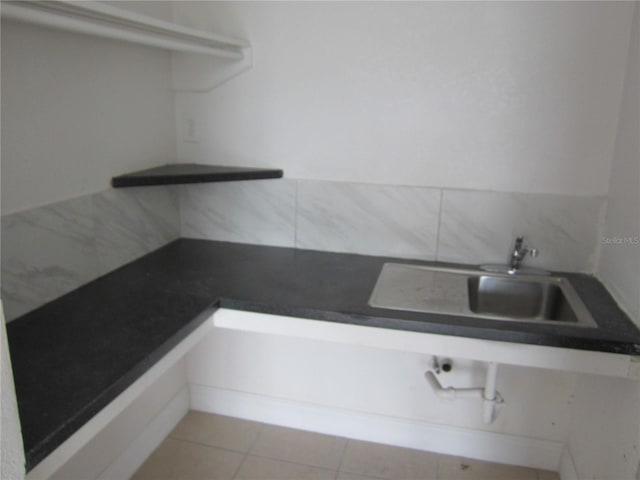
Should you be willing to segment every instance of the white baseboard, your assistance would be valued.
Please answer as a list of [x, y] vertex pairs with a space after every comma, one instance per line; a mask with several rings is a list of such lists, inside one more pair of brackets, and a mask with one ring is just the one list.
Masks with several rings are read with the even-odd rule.
[[559, 475], [562, 480], [579, 480], [579, 479], [573, 458], [569, 449], [567, 445], [563, 450], [561, 457], [559, 469]]
[[162, 442], [188, 411], [190, 406], [189, 395], [189, 389], [185, 385], [178, 393], [148, 425], [133, 443], [104, 471], [100, 475], [97, 480], [121, 480], [131, 478], [137, 470], [149, 456]]
[[432, 424], [420, 421], [359, 412], [248, 393], [190, 384], [191, 409], [197, 410], [272, 424], [349, 438], [495, 462], [557, 471], [565, 444], [560, 442]]

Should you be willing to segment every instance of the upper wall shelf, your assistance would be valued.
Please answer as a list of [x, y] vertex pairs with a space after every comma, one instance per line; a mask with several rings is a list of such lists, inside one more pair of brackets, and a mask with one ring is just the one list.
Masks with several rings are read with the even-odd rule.
[[[80, 2], [64, 0], [40, 1], [10, 1], [2, 1], [0, 9], [1, 14], [4, 19], [27, 23], [83, 34], [119, 40], [164, 49], [174, 53], [174, 65], [173, 79], [175, 89], [194, 91], [207, 91], [250, 68], [252, 64], [251, 48], [248, 42], [193, 29], [98, 2]], [[188, 67], [196, 63], [207, 63], [201, 56], [208, 55], [212, 68], [207, 69]], [[188, 77], [193, 71], [207, 78], [192, 80]], [[184, 71], [176, 72], [178, 68]]]
[[114, 188], [125, 187], [182, 184], [216, 182], [228, 181], [251, 180], [278, 178], [283, 177], [283, 171], [278, 169], [270, 169], [220, 166], [196, 164], [169, 164], [163, 166], [140, 171], [112, 178], [111, 184]]

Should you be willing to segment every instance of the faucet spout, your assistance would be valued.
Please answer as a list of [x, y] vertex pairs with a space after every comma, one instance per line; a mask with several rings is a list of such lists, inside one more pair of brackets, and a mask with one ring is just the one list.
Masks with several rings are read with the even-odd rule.
[[528, 253], [530, 255], [535, 258], [538, 254], [537, 249], [522, 244], [524, 240], [523, 236], [518, 236], [515, 241], [514, 247], [509, 259], [509, 268], [508, 273], [513, 274], [517, 273], [517, 272], [520, 267], [522, 262]]
[[500, 273], [507, 273], [513, 275], [520, 273], [531, 275], [547, 275], [551, 272], [534, 268], [525, 267], [521, 267], [521, 265], [527, 255], [534, 257], [538, 257], [538, 251], [537, 249], [524, 244], [524, 239], [522, 235], [519, 235], [515, 240], [514, 246], [510, 254], [506, 265], [502, 264], [493, 264], [481, 265], [480, 269], [491, 272]]

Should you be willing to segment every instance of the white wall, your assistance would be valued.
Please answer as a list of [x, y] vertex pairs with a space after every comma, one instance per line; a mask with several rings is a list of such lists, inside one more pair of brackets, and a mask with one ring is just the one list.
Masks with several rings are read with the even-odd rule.
[[182, 23], [248, 38], [254, 47], [255, 68], [208, 94], [178, 94], [176, 102], [177, 131], [181, 131], [184, 118], [195, 118], [200, 131], [200, 144], [178, 142], [180, 161], [282, 167], [287, 177], [373, 183], [578, 195], [606, 195], [630, 30], [633, 4], [621, 2], [481, 2], [477, 3], [397, 2], [174, 2], [174, 16]]
[[601, 254], [598, 267], [598, 275], [633, 319], [640, 326], [640, 90], [640, 4], [636, 2], [634, 26], [631, 40], [616, 141], [609, 186], [609, 194], [605, 220], [605, 225], [601, 241]]
[[0, 389], [1, 397], [0, 401], [1, 411], [0, 430], [1, 434], [0, 443], [0, 462], [1, 466], [0, 477], [5, 480], [22, 480], [25, 473], [24, 462], [25, 462], [20, 424], [14, 387], [11, 363], [8, 347], [3, 310], [0, 302], [0, 366], [1, 384]]
[[[640, 326], [640, 236], [640, 3], [635, 2], [635, 12], [623, 94], [609, 188], [609, 195], [598, 271], [598, 275], [635, 322]], [[640, 387], [637, 382], [584, 375], [579, 380], [575, 398], [575, 407], [568, 444], [579, 478], [625, 479], [637, 478], [640, 456], [638, 449], [640, 442]], [[631, 240], [617, 243], [615, 238]]]
[[[171, 87], [170, 54], [155, 49], [3, 21], [2, 28], [2, 214], [11, 213], [108, 189], [111, 176], [175, 161], [175, 140], [173, 94]], [[167, 5], [160, 4], [159, 14], [167, 10]]]
[[599, 376], [582, 375], [578, 380], [574, 396], [572, 400], [574, 404], [573, 417], [567, 444], [580, 479], [627, 480], [637, 478], [636, 474], [639, 464], [638, 440], [640, 420], [640, 389], [637, 381]]

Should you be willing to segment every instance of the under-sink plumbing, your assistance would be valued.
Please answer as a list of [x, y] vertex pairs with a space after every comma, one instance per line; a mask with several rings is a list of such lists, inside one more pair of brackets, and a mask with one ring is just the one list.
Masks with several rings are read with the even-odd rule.
[[[483, 400], [483, 420], [485, 424], [491, 424], [495, 418], [498, 405], [504, 403], [504, 399], [497, 390], [497, 376], [498, 364], [495, 362], [488, 362], [484, 388], [465, 388], [443, 387], [435, 375], [440, 373], [440, 369], [429, 370], [425, 372], [425, 378], [435, 394], [442, 398], [453, 400], [460, 398], [475, 398]], [[434, 366], [440, 365], [443, 361], [434, 356]], [[449, 363], [449, 371], [451, 368], [451, 363]]]
[[441, 359], [436, 356], [433, 357], [432, 366], [433, 370], [436, 374], [440, 374], [441, 371], [446, 373], [451, 371], [453, 367], [453, 361], [448, 358], [443, 358]]

